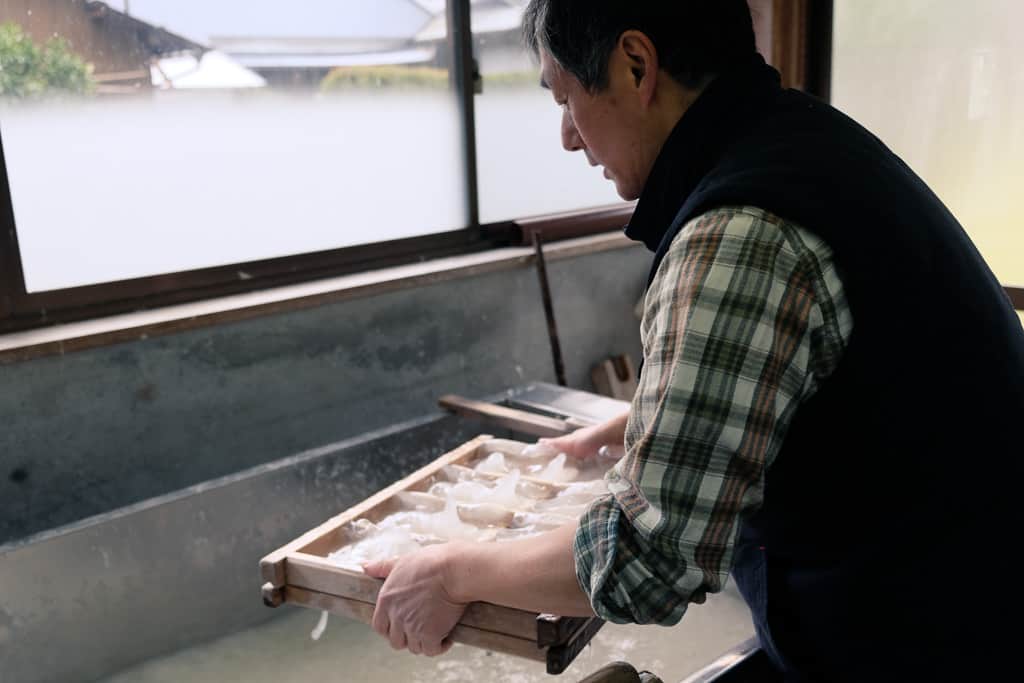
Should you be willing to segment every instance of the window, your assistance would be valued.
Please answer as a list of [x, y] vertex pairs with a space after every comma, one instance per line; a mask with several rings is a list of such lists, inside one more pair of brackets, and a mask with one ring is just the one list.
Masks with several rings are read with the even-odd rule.
[[[482, 80], [482, 91], [476, 98], [475, 108], [481, 221], [485, 223], [601, 205], [622, 203], [613, 185], [603, 177], [600, 169], [589, 166], [582, 154], [568, 154], [562, 149], [560, 135], [561, 110], [553, 101], [550, 92], [539, 87], [539, 67], [522, 46], [518, 31], [527, 0], [509, 0], [505, 2], [474, 2], [472, 9], [474, 47]], [[508, 25], [516, 27], [515, 31], [507, 32]]]
[[[555, 238], [622, 227], [630, 210], [598, 170], [560, 148], [560, 110], [539, 86], [539, 67], [521, 46], [520, 27], [525, 0], [176, 0], [1, 0], [0, 5], [0, 220], [0, 332], [227, 294], [527, 240], [537, 230]], [[796, 86], [807, 75], [805, 9], [794, 10], [788, 0], [752, 0], [762, 14], [759, 26]]]
[[1024, 155], [1024, 55], [1019, 48], [1018, 27], [1024, 19], [1024, 5], [1016, 0], [979, 0], [969, 3], [932, 0], [893, 2], [886, 0], [836, 0], [835, 5], [834, 49], [832, 87], [833, 104], [861, 122], [897, 152], [932, 188], [959, 219], [999, 279], [1006, 284], [1024, 284], [1024, 230], [1020, 229], [1024, 208], [1024, 195], [1020, 190], [1020, 160]]
[[138, 0], [107, 2], [9, 0], [0, 6], [4, 46], [34, 44], [42, 73], [58, 60], [69, 75], [52, 74], [22, 88], [11, 82], [0, 99], [0, 126], [27, 292], [37, 292], [271, 258], [464, 228], [468, 222], [459, 108], [449, 77], [450, 51], [443, 2], [417, 3], [404, 0], [302, 0], [290, 3], [240, 0]]

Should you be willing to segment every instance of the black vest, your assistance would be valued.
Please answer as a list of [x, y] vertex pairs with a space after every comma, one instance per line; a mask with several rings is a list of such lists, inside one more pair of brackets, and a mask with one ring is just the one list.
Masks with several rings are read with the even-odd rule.
[[744, 522], [732, 572], [751, 609], [764, 648], [791, 680], [986, 680], [983, 670], [1002, 671], [1012, 657], [1001, 649], [1016, 644], [1024, 601], [1014, 587], [1016, 549], [1022, 518], [1018, 489], [1024, 486], [1024, 331], [1001, 287], [953, 215], [898, 157], [854, 121], [818, 100], [779, 85], [778, 74], [760, 59], [715, 80], [683, 117], [661, 151], [626, 233], [657, 252], [651, 276], [682, 225], [713, 207], [740, 205], [763, 208], [820, 236], [831, 248], [851, 306], [855, 329], [838, 369], [797, 413], [766, 479], [763, 509]]

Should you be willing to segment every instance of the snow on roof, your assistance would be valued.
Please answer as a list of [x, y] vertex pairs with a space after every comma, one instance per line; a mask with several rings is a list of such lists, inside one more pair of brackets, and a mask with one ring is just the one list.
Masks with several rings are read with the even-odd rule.
[[[415, 0], [306, 0], [287, 2], [275, 0], [129, 0], [128, 7], [131, 16], [203, 44], [216, 47], [218, 37], [258, 37], [297, 38], [315, 37], [408, 39], [424, 27], [431, 18], [431, 12]], [[125, 9], [125, 0], [111, 0], [108, 4], [121, 12]]]
[[[490, 2], [479, 7], [474, 7], [471, 11], [471, 29], [476, 34], [482, 34], [518, 30], [522, 23], [523, 7], [517, 4], [511, 5], [501, 2]], [[441, 14], [433, 17], [425, 27], [416, 34], [416, 40], [425, 42], [430, 41], [443, 40], [447, 35], [447, 24], [445, 15]]]
[[206, 51], [198, 61], [194, 55], [178, 56], [160, 59], [157, 66], [151, 66], [152, 84], [161, 88], [188, 89], [209, 88], [252, 88], [265, 86], [266, 82], [262, 77], [246, 68], [218, 50]]
[[432, 15], [443, 13], [446, 9], [446, 0], [413, 0], [413, 2], [421, 7]]
[[[416, 4], [422, 7], [433, 15], [442, 13], [447, 9], [447, 4], [446, 0], [411, 0]], [[479, 5], [494, 4], [502, 4], [512, 6], [525, 7], [527, 0], [470, 0], [471, 7], [475, 7]]]
[[239, 62], [248, 67], [256, 69], [265, 68], [330, 68], [340, 66], [368, 66], [391, 65], [422, 64], [435, 58], [436, 49], [430, 46], [380, 52], [350, 53], [346, 54], [238, 55]]

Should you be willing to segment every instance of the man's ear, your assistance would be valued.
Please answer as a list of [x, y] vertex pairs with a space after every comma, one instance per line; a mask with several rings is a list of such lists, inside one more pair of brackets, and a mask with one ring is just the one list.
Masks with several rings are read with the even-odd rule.
[[636, 30], [627, 30], [619, 38], [618, 47], [625, 59], [629, 70], [632, 85], [637, 89], [644, 105], [649, 104], [654, 94], [659, 67], [657, 51], [650, 38], [645, 34]]

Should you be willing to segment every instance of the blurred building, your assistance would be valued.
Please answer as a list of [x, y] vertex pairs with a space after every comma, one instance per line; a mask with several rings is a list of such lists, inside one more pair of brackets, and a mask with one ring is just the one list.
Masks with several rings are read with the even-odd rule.
[[[332, 68], [350, 66], [413, 65], [447, 68], [450, 60], [447, 25], [447, 6], [445, 0], [303, 0], [285, 4], [274, 0], [121, 0], [107, 3], [152, 26], [159, 26], [215, 51], [256, 74], [272, 86], [316, 87]], [[471, 0], [475, 52], [484, 73], [514, 71], [530, 68], [519, 41], [523, 0]]]
[[65, 39], [72, 51], [93, 65], [97, 89], [100, 94], [134, 93], [152, 87], [151, 65], [162, 58], [173, 55], [200, 54], [206, 49], [199, 43], [116, 10], [106, 3], [87, 0], [3, 0], [0, 4], [0, 23], [16, 23], [37, 43], [42, 45], [55, 36]]
[[[93, 64], [100, 93], [137, 92], [141, 89], [248, 88], [266, 85], [315, 88], [333, 68], [351, 66], [417, 65], [448, 68], [450, 57], [446, 0], [303, 0], [285, 4], [275, 0], [129, 0], [1, 0], [0, 22], [14, 21], [40, 44], [56, 34], [66, 39], [74, 52]], [[483, 74], [515, 72], [530, 68], [520, 43], [523, 0], [471, 0], [474, 51]]]

